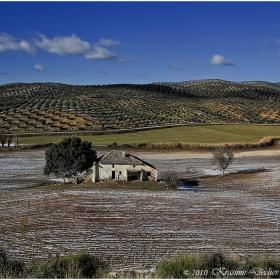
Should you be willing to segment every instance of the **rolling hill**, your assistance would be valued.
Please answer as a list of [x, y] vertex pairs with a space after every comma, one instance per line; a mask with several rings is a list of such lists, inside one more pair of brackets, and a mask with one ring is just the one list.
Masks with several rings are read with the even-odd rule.
[[230, 123], [280, 124], [280, 83], [257, 82], [243, 82], [239, 83], [220, 80], [196, 80], [198, 81], [174, 82], [160, 82], [142, 85], [136, 84], [97, 85], [89, 86], [79, 86], [54, 83], [21, 83], [4, 85], [0, 86], [0, 127], [6, 133], [28, 133], [74, 131], [89, 131], [134, 128], [183, 124]]

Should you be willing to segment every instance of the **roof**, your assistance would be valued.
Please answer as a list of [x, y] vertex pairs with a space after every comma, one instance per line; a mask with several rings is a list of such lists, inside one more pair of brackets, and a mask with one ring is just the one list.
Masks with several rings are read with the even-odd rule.
[[98, 162], [105, 165], [110, 165], [114, 164], [119, 165], [133, 165], [137, 166], [141, 165], [142, 166], [147, 165], [155, 169], [152, 165], [142, 160], [137, 157], [123, 151], [113, 150], [108, 153], [102, 156], [96, 160]]

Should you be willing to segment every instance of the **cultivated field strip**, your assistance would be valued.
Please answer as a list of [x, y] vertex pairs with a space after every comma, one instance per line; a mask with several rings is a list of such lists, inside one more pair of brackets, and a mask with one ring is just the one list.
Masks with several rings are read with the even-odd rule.
[[93, 186], [67, 187], [59, 189], [53, 188], [48, 189], [42, 188], [14, 190], [4, 190], [0, 192], [0, 220], [1, 238], [0, 245], [15, 257], [28, 261], [44, 258], [48, 258], [50, 254], [67, 254], [79, 251], [86, 251], [106, 259], [119, 268], [124, 267], [141, 267], [154, 266], [159, 260], [185, 252], [210, 252], [221, 250], [229, 254], [245, 254], [249, 256], [279, 256], [280, 236], [279, 232], [280, 222], [279, 183], [269, 184], [270, 179], [279, 181], [279, 167], [269, 172], [269, 179], [265, 173], [257, 173], [254, 178], [251, 174], [243, 174], [238, 178], [225, 177], [218, 181], [213, 178], [201, 180], [201, 183], [209, 187], [185, 191], [151, 191], [105, 188], [100, 184]]

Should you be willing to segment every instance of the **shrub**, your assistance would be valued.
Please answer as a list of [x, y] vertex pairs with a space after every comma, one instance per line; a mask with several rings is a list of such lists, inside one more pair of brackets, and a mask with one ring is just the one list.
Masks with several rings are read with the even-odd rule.
[[250, 260], [246, 259], [246, 263], [240, 261], [240, 262], [234, 260], [226, 257], [222, 252], [217, 252], [210, 255], [183, 255], [170, 260], [164, 260], [158, 265], [157, 272], [157, 278], [223, 278], [227, 279], [234, 278], [232, 279], [241, 278], [243, 279], [248, 278], [279, 278], [280, 274], [280, 262], [276, 259], [273, 260], [267, 259]]
[[160, 263], [157, 269], [158, 273], [158, 278], [189, 278], [193, 278], [193, 277], [192, 273], [188, 273], [199, 269], [200, 269], [200, 257], [197, 255], [185, 255], [183, 256], [179, 256], [172, 260], [166, 260]]
[[4, 251], [5, 250], [0, 249], [0, 278], [25, 278], [26, 276], [26, 271], [23, 263], [17, 260], [12, 259], [8, 257]]
[[[268, 259], [264, 260], [257, 260], [251, 261], [245, 264], [244, 269], [250, 273], [246, 274], [247, 278], [279, 278], [280, 276], [280, 264], [279, 260], [273, 260]], [[260, 273], [262, 272], [267, 273], [267, 275]]]
[[179, 180], [178, 173], [177, 173], [174, 171], [166, 171], [163, 175], [163, 181], [165, 181], [166, 185], [168, 185], [169, 188], [175, 189], [177, 188], [179, 184]]
[[44, 144], [38, 144], [29, 146], [30, 149], [37, 149], [44, 148], [52, 146], [52, 143], [48, 143]]
[[79, 253], [79, 254], [63, 257], [58, 258], [52, 260], [46, 264], [40, 266], [31, 273], [30, 277], [33, 278], [70, 278], [74, 279], [75, 278], [99, 278], [105, 274], [106, 265], [98, 258], [91, 255], [87, 253]]
[[141, 143], [137, 144], [137, 147], [140, 148], [146, 148], [147, 146], [147, 144], [145, 143]]
[[117, 142], [113, 142], [110, 146], [109, 144], [108, 147], [115, 148], [119, 147], [118, 146]]
[[122, 144], [121, 147], [124, 148], [132, 148], [133, 146], [129, 144]]
[[[215, 269], [218, 269], [225, 268], [230, 271], [233, 271], [238, 269], [238, 262], [229, 259], [225, 257], [225, 255], [221, 252], [216, 252], [209, 256], [204, 256], [202, 261], [204, 268], [202, 269], [205, 269], [211, 272], [211, 276], [214, 278], [219, 275], [219, 273], [215, 273]], [[233, 278], [237, 278], [235, 274]]]

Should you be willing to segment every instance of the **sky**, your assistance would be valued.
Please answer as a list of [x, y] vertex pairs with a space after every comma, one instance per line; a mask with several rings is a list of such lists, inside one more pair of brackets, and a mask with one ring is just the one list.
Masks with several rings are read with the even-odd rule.
[[220, 79], [237, 82], [254, 81], [280, 82], [280, 2], [183, 2], [179, 1], [165, 2], [125, 2], [87, 2], [42, 2], [0, 2], [0, 85], [21, 82], [29, 83], [36, 82], [51, 82], [78, 85], [129, 84], [143, 84], [157, 82], [176, 82], [207, 79]]

